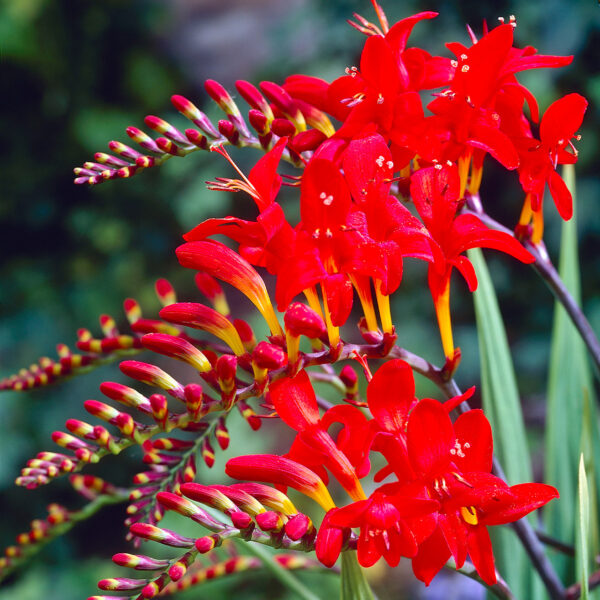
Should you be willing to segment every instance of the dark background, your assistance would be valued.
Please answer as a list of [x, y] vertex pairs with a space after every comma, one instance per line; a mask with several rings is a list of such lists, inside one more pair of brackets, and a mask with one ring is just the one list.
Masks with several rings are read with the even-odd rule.
[[[167, 2], [144, 0], [7, 0], [0, 5], [2, 170], [0, 212], [0, 376], [7, 376], [44, 355], [53, 355], [56, 342], [74, 345], [76, 328], [85, 326], [97, 332], [97, 316], [107, 311], [123, 323], [122, 299], [135, 295], [150, 317], [159, 309], [152, 290], [155, 278], [168, 276], [185, 299], [196, 299], [191, 273], [179, 268], [173, 252], [184, 233], [208, 216], [252, 215], [252, 202], [247, 198], [206, 191], [204, 181], [230, 172], [217, 156], [199, 152], [125, 181], [119, 180], [91, 188], [72, 184], [72, 168], [90, 159], [112, 139], [128, 142], [123, 130], [129, 125], [143, 126], [143, 116], [154, 113], [184, 128], [186, 121], [173, 110], [168, 99], [174, 92], [187, 96], [212, 115], [202, 83], [205, 78], [216, 78], [232, 90], [235, 79], [282, 81], [287, 74], [300, 72], [332, 79], [357, 62], [363, 37], [344, 23], [356, 11], [374, 20], [370, 2], [345, 0], [174, 0]], [[434, 0], [428, 2], [387, 0], [384, 5], [391, 22], [422, 10], [438, 10], [438, 19], [417, 25], [410, 42], [436, 54], [445, 54], [444, 42], [467, 41], [464, 22], [480, 32], [483, 18], [517, 15], [517, 45], [533, 44], [544, 54], [575, 54], [574, 64], [564, 69], [523, 73], [519, 79], [536, 94], [542, 111], [565, 92], [577, 91], [590, 101], [579, 145], [578, 202], [584, 308], [596, 330], [600, 329], [600, 228], [598, 158], [600, 83], [600, 8], [594, 0], [529, 2]], [[118, 377], [115, 367], [104, 367], [97, 372], [48, 389], [25, 394], [4, 393], [0, 399], [0, 546], [4, 547], [54, 500], [75, 507], [79, 501], [62, 481], [30, 493], [12, 484], [26, 459], [53, 445], [49, 435], [69, 417], [83, 418], [82, 400], [98, 396], [98, 382]], [[553, 299], [542, 282], [528, 270], [488, 254], [509, 334], [534, 450], [539, 456]], [[122, 506], [99, 516], [54, 544], [0, 591], [0, 598], [70, 600], [94, 593], [96, 580], [117, 572], [108, 559], [114, 552], [127, 550], [122, 537]], [[392, 308], [401, 344], [439, 364], [442, 357], [423, 265], [407, 263], [405, 279]], [[456, 340], [465, 358], [457, 377], [462, 386], [478, 384], [478, 357], [472, 303], [464, 284], [457, 277], [452, 290]], [[487, 159], [482, 194], [487, 210], [509, 227], [515, 224], [523, 197], [515, 174], [505, 172]], [[385, 583], [390, 598], [416, 597], [405, 566]], [[201, 588], [187, 597], [240, 593], [240, 577]], [[250, 598], [282, 593], [269, 578], [251, 576], [246, 591]], [[135, 458], [121, 457], [107, 466], [113, 479], [125, 484], [135, 470]], [[557, 257], [559, 222], [548, 198], [546, 243], [552, 256]], [[243, 422], [233, 430], [234, 448], [262, 447]], [[461, 583], [456, 598], [480, 597], [479, 590]], [[251, 150], [234, 154], [242, 165], [250, 165], [259, 155]], [[325, 575], [314, 580], [318, 586], [335, 594], [333, 580]], [[428, 598], [450, 598], [448, 588], [430, 587]], [[382, 577], [383, 569], [375, 569], [372, 578]], [[211, 476], [218, 481], [220, 463]]]

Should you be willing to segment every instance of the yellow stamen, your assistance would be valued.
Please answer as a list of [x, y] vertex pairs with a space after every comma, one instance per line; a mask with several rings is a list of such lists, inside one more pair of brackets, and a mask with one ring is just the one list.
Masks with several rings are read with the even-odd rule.
[[471, 506], [467, 507], [465, 506], [460, 508], [461, 515], [465, 522], [471, 525], [478, 525], [478, 520], [476, 512], [475, 507]]

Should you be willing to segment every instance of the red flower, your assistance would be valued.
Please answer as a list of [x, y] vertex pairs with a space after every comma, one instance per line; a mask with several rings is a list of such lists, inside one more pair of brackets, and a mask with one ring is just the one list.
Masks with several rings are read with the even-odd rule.
[[[519, 172], [521, 184], [527, 195], [520, 221], [521, 226], [527, 225], [532, 219], [534, 228], [532, 240], [535, 244], [541, 241], [543, 229], [542, 203], [545, 186], [547, 184], [559, 214], [565, 220], [570, 219], [573, 211], [571, 194], [566, 185], [556, 170], [558, 164], [571, 164], [577, 162], [577, 153], [571, 141], [582, 122], [588, 103], [583, 96], [574, 93], [565, 96], [549, 106], [540, 123], [540, 142], [531, 136], [518, 139], [518, 147], [521, 157], [521, 165]], [[572, 153], [566, 149], [571, 147]]]
[[367, 499], [329, 512], [329, 523], [346, 528], [360, 527], [360, 535], [357, 546], [359, 563], [364, 567], [369, 567], [376, 563], [382, 556], [390, 566], [395, 567], [399, 562], [401, 556], [412, 557], [416, 555], [420, 539], [411, 528], [407, 520], [429, 514], [440, 508], [437, 501], [391, 493], [393, 486], [388, 485], [378, 489]]
[[435, 262], [430, 265], [428, 274], [430, 290], [434, 301], [445, 354], [450, 363], [456, 360], [450, 320], [450, 278], [453, 268], [457, 268], [468, 283], [471, 292], [477, 288], [477, 279], [471, 263], [463, 254], [467, 249], [478, 247], [498, 249], [525, 263], [532, 263], [535, 259], [512, 235], [489, 229], [474, 215], [463, 214], [456, 216], [460, 199], [460, 183], [457, 169], [453, 166], [437, 166], [419, 170], [411, 178], [411, 195], [417, 209], [438, 248]]
[[478, 573], [486, 583], [493, 584], [496, 580], [492, 547], [486, 527], [515, 521], [557, 497], [559, 493], [552, 486], [532, 483], [509, 486], [500, 479], [490, 474], [493, 448], [491, 428], [482, 411], [472, 410], [460, 416], [453, 425], [444, 407], [434, 400], [422, 400], [410, 414], [407, 430], [408, 457], [419, 482], [427, 486], [430, 496], [440, 502], [437, 527], [433, 535], [422, 543], [413, 562], [413, 569], [417, 577], [427, 584], [452, 555], [459, 569], [469, 555]]

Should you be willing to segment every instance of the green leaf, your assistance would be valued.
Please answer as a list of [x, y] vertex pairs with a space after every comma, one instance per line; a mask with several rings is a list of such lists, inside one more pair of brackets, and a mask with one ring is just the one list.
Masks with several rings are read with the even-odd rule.
[[358, 563], [355, 551], [347, 551], [342, 553], [341, 588], [341, 600], [375, 600], [373, 593], [364, 576], [363, 570]]
[[[548, 534], [568, 544], [574, 544], [576, 526], [574, 509], [578, 492], [577, 471], [584, 424], [597, 432], [596, 415], [592, 414], [584, 420], [584, 398], [592, 393], [592, 379], [585, 345], [561, 304], [557, 301], [555, 306], [548, 387], [548, 398], [545, 440], [545, 481], [557, 488], [561, 496], [559, 500], [550, 504], [544, 512], [544, 520]], [[565, 165], [563, 176], [573, 196], [574, 214], [571, 220], [563, 222], [561, 240], [559, 264], [559, 274], [575, 300], [580, 304], [580, 269], [579, 265], [576, 214], [575, 174], [573, 165]], [[568, 583], [574, 579], [574, 561], [569, 557], [562, 555], [553, 555], [553, 562], [564, 582]], [[595, 414], [593, 405], [589, 410]]]
[[578, 479], [578, 531], [576, 548], [576, 552], [578, 560], [578, 577], [581, 584], [581, 600], [589, 600], [589, 595], [588, 581], [589, 571], [588, 567], [590, 560], [588, 538], [590, 521], [588, 485], [583, 452], [580, 457]]
[[[477, 274], [478, 287], [474, 294], [474, 302], [479, 343], [481, 370], [481, 385], [483, 408], [492, 426], [495, 452], [504, 468], [507, 481], [510, 485], [533, 480], [524, 423], [514, 369], [503, 322], [492, 281], [481, 250], [474, 249], [467, 252]], [[516, 598], [534, 598], [532, 569], [525, 552], [512, 530], [493, 529], [492, 534], [499, 572], [506, 579]]]

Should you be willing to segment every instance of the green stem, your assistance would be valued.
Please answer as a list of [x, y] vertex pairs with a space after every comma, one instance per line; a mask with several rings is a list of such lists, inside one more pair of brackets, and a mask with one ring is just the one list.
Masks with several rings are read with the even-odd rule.
[[115, 494], [99, 496], [78, 511], [70, 512], [68, 520], [49, 529], [46, 536], [32, 544], [25, 546], [19, 546], [22, 552], [19, 556], [12, 559], [10, 565], [0, 571], [0, 583], [11, 573], [25, 563], [33, 556], [39, 552], [48, 544], [58, 537], [68, 532], [77, 524], [90, 518], [102, 509], [107, 506], [123, 503], [129, 499], [129, 489]]

